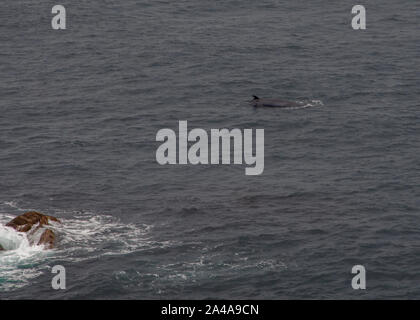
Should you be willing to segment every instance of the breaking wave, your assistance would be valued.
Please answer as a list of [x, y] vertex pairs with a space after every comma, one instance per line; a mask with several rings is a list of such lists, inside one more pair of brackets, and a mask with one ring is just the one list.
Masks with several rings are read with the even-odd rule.
[[[43, 246], [32, 246], [30, 245], [25, 233], [17, 232], [12, 228], [3, 226], [3, 220], [0, 226], [0, 243], [5, 250], [0, 252], [0, 290], [7, 290], [20, 287], [28, 284], [29, 280], [41, 274], [37, 267], [47, 256], [49, 252], [44, 250]], [[1, 215], [1, 220], [12, 217]]]

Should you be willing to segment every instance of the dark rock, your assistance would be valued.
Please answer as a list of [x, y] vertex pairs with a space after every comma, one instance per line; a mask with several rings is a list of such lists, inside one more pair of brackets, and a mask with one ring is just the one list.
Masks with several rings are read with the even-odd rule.
[[57, 218], [50, 216], [44, 215], [40, 213], [34, 211], [30, 211], [23, 214], [15, 218], [8, 223], [7, 222], [6, 226], [11, 227], [20, 232], [28, 232], [32, 227], [34, 225], [39, 223], [40, 226], [46, 225], [50, 225], [49, 224], [50, 219], [51, 221], [60, 222]]
[[38, 243], [38, 245], [44, 245], [48, 248], [51, 249], [54, 247], [55, 243], [56, 237], [54, 233], [51, 229], [46, 229], [42, 234]]
[[[38, 242], [35, 244], [40, 245], [45, 245], [46, 248], [50, 249], [54, 247], [56, 242], [56, 236], [54, 232], [48, 226], [50, 225], [50, 221], [61, 223], [57, 218], [39, 213], [40, 212], [30, 211], [32, 212], [27, 212], [15, 218], [5, 225], [12, 228], [14, 228], [16, 231], [28, 233], [27, 234], [29, 242], [33, 245], [36, 241], [35, 236], [38, 232], [42, 232]], [[40, 231], [38, 230], [43, 229]]]

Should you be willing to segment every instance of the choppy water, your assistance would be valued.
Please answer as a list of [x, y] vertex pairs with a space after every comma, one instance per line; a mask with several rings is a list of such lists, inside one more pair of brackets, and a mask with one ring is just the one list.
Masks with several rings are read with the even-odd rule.
[[[59, 238], [57, 250], [47, 251], [29, 247], [22, 236], [0, 226], [0, 241], [14, 250], [0, 254], [0, 298], [124, 298], [137, 299], [180, 298], [420, 298], [420, 212], [419, 39], [418, 35], [419, 1], [367, 1], [367, 31], [355, 31], [350, 28], [352, 1], [133, 1], [66, 1], [68, 31], [52, 31], [50, 24], [51, 1], [14, 0], [0, 3], [0, 224], [31, 208], [63, 219], [64, 227], [56, 230]], [[157, 131], [162, 128], [177, 128], [178, 120], [188, 120], [189, 128], [265, 128], [265, 170], [262, 176], [244, 176], [244, 166], [159, 166], [155, 159]], [[253, 95], [302, 101], [320, 100], [323, 104], [301, 109], [254, 109], [245, 102]], [[367, 290], [363, 292], [351, 290], [351, 266], [362, 263], [367, 269]], [[59, 263], [67, 268], [67, 291], [51, 290], [51, 267]]]

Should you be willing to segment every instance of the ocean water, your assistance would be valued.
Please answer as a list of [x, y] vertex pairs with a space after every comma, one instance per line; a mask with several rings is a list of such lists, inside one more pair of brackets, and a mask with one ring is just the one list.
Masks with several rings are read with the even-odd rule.
[[[350, 1], [285, 1], [263, 0], [191, 1], [77, 0], [60, 2], [67, 8], [67, 30], [56, 31], [51, 29], [51, 1], [8, 0], [0, 3], [0, 243], [10, 251], [0, 254], [0, 299], [179, 299], [227, 298], [238, 299], [349, 299], [420, 298], [420, 87], [419, 2], [414, 0], [364, 2], [367, 12], [367, 30], [351, 29], [351, 8], [358, 3]], [[177, 129], [179, 120], [187, 120], [190, 128], [263, 128], [265, 132], [265, 169], [261, 176], [245, 176], [243, 165], [160, 166], [156, 161], [156, 132], [163, 128]], [[25, 236], [2, 226], [24, 210], [35, 210], [61, 218], [64, 226], [55, 228], [59, 242], [55, 250], [30, 247]], [[312, 102], [305, 108], [257, 109], [247, 104], [253, 94], [263, 97]], [[366, 267], [367, 290], [353, 290], [351, 268], [358, 263]], [[67, 290], [51, 289], [52, 266], [61, 264], [66, 268]]]

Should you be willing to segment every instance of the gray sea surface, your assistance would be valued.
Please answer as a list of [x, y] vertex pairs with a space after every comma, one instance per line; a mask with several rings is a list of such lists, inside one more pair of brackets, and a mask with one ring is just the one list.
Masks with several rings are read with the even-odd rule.
[[[350, 1], [199, 0], [157, 1], [74, 0], [61, 2], [67, 9], [67, 30], [51, 29], [53, 1], [5, 0], [0, 3], [0, 224], [27, 210], [35, 210], [61, 218], [64, 226], [57, 228], [58, 244], [56, 250], [42, 251], [24, 247], [14, 255], [0, 254], [0, 299], [386, 299], [420, 299], [420, 50], [419, 33], [420, 1], [369, 0], [364, 3], [367, 11], [367, 30], [353, 30], [351, 8], [358, 3]], [[263, 128], [265, 132], [265, 169], [261, 176], [246, 176], [244, 165], [159, 165], [156, 161], [156, 133], [164, 127], [177, 131], [179, 120], [187, 120], [189, 128]], [[306, 108], [253, 108], [248, 102], [253, 94], [257, 96], [309, 102]], [[58, 264], [66, 267], [67, 290], [51, 289], [51, 267]], [[353, 290], [351, 268], [358, 263], [366, 267], [367, 290]], [[0, 241], [19, 241], [0, 227]]]

